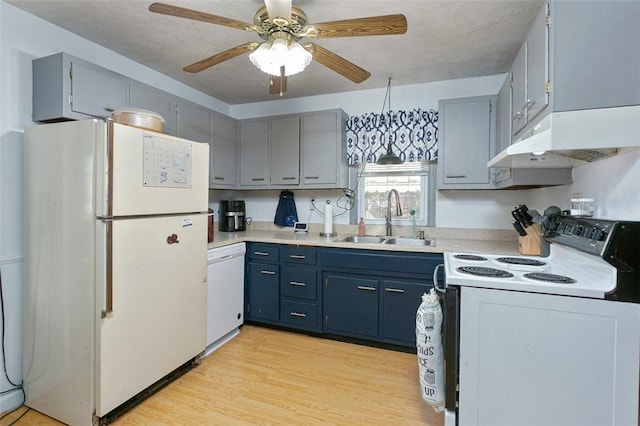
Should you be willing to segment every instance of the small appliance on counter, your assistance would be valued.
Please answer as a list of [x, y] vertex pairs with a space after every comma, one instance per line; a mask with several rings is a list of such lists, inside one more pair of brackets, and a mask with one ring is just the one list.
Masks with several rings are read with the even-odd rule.
[[246, 214], [245, 203], [243, 200], [220, 200], [219, 217], [219, 230], [225, 232], [246, 231], [246, 222], [245, 218]]

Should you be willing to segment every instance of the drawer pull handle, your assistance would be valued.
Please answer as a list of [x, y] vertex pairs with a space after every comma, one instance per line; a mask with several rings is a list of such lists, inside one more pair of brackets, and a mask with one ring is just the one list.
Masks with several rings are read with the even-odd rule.
[[269, 253], [268, 252], [264, 252], [256, 251], [255, 250], [254, 255], [259, 256], [269, 256]]
[[385, 288], [385, 291], [389, 292], [398, 293], [404, 293], [405, 291], [404, 289], [390, 288]]
[[294, 317], [306, 318], [307, 315], [303, 313], [295, 312], [290, 312], [290, 315]]
[[263, 181], [266, 179], [264, 178], [252, 178], [251, 181]]
[[446, 178], [464, 178], [467, 176], [465, 175], [446, 175]]
[[282, 180], [294, 180], [297, 178], [295, 177], [283, 177]]
[[305, 179], [312, 180], [319, 179], [319, 176], [305, 176]]
[[305, 255], [290, 255], [289, 257], [292, 259], [299, 259], [303, 260], [307, 258], [306, 257]]
[[294, 286], [305, 287], [306, 285], [306, 283], [302, 282], [292, 281], [291, 280], [289, 284]]
[[376, 291], [376, 289], [375, 287], [365, 286], [357, 286], [357, 289], [361, 290], [372, 291]]
[[224, 181], [225, 179], [224, 177], [216, 176], [214, 176], [214, 180], [219, 180]]
[[265, 270], [260, 270], [261, 274], [270, 275], [275, 275], [276, 273], [277, 272]]

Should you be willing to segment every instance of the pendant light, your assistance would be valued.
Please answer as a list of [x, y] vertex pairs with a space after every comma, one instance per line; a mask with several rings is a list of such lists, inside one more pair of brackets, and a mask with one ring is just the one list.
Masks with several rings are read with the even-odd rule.
[[[398, 157], [392, 150], [391, 133], [392, 117], [390, 103], [391, 77], [389, 77], [388, 82], [385, 100], [388, 100], [388, 111], [389, 115], [388, 130], [388, 137], [387, 152], [379, 158], [376, 162], [376, 164], [381, 165], [393, 165], [402, 164], [403, 160]], [[384, 109], [384, 101], [383, 103], [383, 111]]]

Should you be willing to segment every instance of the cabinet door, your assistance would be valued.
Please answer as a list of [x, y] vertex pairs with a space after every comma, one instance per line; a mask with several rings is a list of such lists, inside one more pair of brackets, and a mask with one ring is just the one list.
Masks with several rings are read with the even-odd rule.
[[127, 107], [127, 79], [109, 71], [100, 69], [92, 65], [74, 61], [71, 65], [72, 105], [72, 111], [80, 113], [100, 117], [110, 117], [113, 111]]
[[177, 120], [178, 124], [177, 133], [179, 137], [198, 142], [211, 143], [211, 111], [203, 107], [182, 100], [178, 100], [177, 105]]
[[399, 344], [404, 344], [415, 347], [415, 323], [417, 310], [422, 300], [421, 298], [424, 293], [428, 293], [431, 286], [429, 284], [412, 281], [388, 280], [384, 280], [382, 286], [381, 336], [384, 340]]
[[327, 332], [334, 332], [359, 337], [378, 337], [378, 291], [379, 283], [377, 279], [331, 273], [325, 273], [324, 278], [324, 289], [323, 298], [325, 319], [323, 330]]
[[312, 301], [317, 301], [316, 269], [312, 268], [294, 267], [286, 265], [282, 265], [282, 271], [281, 288], [282, 296], [291, 298], [306, 299]]
[[478, 97], [454, 99], [441, 101], [439, 115], [442, 124], [440, 128], [441, 157], [439, 161], [439, 189], [484, 189], [491, 188], [490, 179], [490, 172], [487, 166], [488, 160], [492, 157], [495, 146], [495, 115], [493, 111], [496, 97]]
[[512, 108], [511, 95], [511, 74], [509, 74], [500, 90], [497, 98], [496, 113], [496, 148], [495, 152], [498, 153], [507, 148], [508, 148], [511, 143], [511, 112]]
[[270, 183], [273, 185], [297, 185], [299, 182], [300, 148], [300, 137], [299, 124], [301, 119], [297, 116], [279, 118], [270, 120]]
[[541, 9], [535, 20], [527, 37], [527, 66], [526, 64], [527, 87], [526, 91], [527, 95], [526, 104], [527, 114], [527, 122], [533, 121], [539, 113], [546, 108], [549, 102], [549, 96], [547, 88], [547, 83], [549, 80], [549, 28], [547, 24], [547, 4], [541, 8]]
[[338, 175], [342, 140], [338, 121], [336, 117], [336, 111], [301, 116], [302, 161], [303, 183], [307, 185], [335, 185], [338, 181]]
[[527, 121], [526, 117], [527, 81], [526, 69], [527, 63], [527, 43], [525, 42], [522, 46], [515, 59], [511, 69], [512, 81], [512, 130], [514, 136], [526, 125]]
[[247, 267], [247, 311], [245, 315], [247, 319], [278, 321], [279, 317], [279, 266], [274, 264], [248, 262]]
[[218, 188], [235, 187], [237, 180], [237, 154], [236, 131], [236, 122], [234, 119], [213, 113], [212, 116], [212, 127], [210, 183], [210, 188]]
[[253, 121], [240, 122], [239, 144], [240, 168], [239, 172], [240, 176], [239, 185], [257, 187], [266, 186], [268, 183], [268, 120], [257, 120]]
[[161, 115], [165, 120], [164, 131], [169, 134], [177, 136], [176, 115], [176, 100], [172, 95], [152, 87], [137, 83], [131, 83], [129, 86], [129, 107], [144, 109], [155, 112]]

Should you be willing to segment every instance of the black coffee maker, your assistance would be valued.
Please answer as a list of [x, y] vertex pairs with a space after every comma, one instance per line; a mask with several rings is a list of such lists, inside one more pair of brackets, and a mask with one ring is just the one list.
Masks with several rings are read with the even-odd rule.
[[246, 227], [245, 214], [246, 216], [245, 203], [243, 200], [220, 200], [219, 215], [219, 230], [225, 232], [245, 231]]

